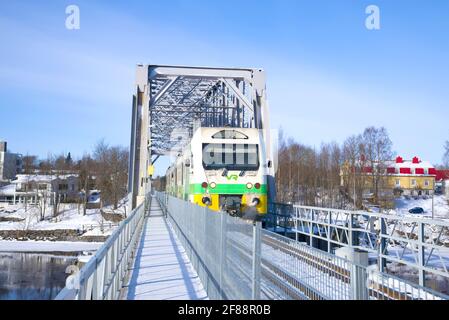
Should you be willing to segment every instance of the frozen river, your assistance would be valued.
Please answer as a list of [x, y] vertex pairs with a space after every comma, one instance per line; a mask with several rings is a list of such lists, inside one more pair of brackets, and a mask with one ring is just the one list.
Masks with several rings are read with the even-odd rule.
[[73, 264], [76, 260], [76, 256], [72, 255], [62, 256], [57, 256], [49, 254], [0, 252], [0, 300], [49, 300], [54, 298], [64, 286], [67, 275], [65, 272], [67, 266]]

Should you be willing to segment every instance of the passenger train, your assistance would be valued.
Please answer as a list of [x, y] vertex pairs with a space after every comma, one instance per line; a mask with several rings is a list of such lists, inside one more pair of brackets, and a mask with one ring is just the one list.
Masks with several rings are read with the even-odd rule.
[[260, 130], [251, 128], [220, 128], [200, 127], [194, 133], [190, 142], [178, 155], [174, 163], [168, 168], [166, 176], [166, 190], [168, 194], [216, 211], [225, 211], [232, 215], [250, 219], [260, 219], [267, 211], [267, 186], [266, 175], [267, 167], [264, 152], [263, 138]]

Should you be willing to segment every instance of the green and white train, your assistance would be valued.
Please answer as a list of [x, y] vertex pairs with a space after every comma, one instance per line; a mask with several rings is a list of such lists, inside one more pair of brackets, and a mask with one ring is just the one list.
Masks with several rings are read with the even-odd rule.
[[226, 211], [232, 215], [250, 218], [258, 218], [267, 213], [267, 186], [266, 175], [267, 167], [262, 134], [259, 129], [245, 128], [220, 128], [200, 127], [195, 132], [190, 142], [178, 155], [175, 161], [169, 168], [166, 175], [167, 186], [166, 191], [171, 195], [210, 209], [216, 211]]

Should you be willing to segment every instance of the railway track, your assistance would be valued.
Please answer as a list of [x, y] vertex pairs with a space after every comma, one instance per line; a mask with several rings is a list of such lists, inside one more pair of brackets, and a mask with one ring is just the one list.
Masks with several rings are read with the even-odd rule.
[[[350, 284], [350, 271], [340, 266], [333, 264], [330, 260], [326, 260], [310, 254], [300, 249], [287, 244], [272, 237], [267, 236], [263, 238], [263, 243], [273, 248], [293, 256], [303, 262], [308, 264], [316, 269], [348, 284]], [[405, 293], [379, 283], [371, 283], [368, 289], [368, 296], [373, 299], [380, 300], [413, 300], [413, 297]]]
[[[326, 298], [313, 288], [302, 282], [286, 270], [284, 270], [277, 266], [266, 258], [262, 258], [262, 267], [261, 271], [262, 279], [262, 291], [264, 291], [265, 296], [271, 299], [275, 298], [276, 296], [281, 299], [306, 300], [308, 299], [313, 300], [325, 300]], [[244, 257], [247, 266], [251, 266], [252, 262], [252, 258], [250, 248], [237, 241], [229, 238], [227, 242], [231, 243], [234, 248], [240, 252], [239, 258]]]

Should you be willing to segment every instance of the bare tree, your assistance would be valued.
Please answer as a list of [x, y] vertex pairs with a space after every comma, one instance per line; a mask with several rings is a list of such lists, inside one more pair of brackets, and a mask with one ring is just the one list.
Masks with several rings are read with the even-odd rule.
[[102, 139], [95, 147], [94, 156], [96, 163], [96, 174], [97, 184], [101, 191], [101, 205], [102, 207], [105, 203], [112, 204], [117, 210], [119, 202], [126, 194], [128, 161], [128, 149], [118, 146], [109, 147]]
[[36, 164], [37, 160], [37, 156], [28, 154], [22, 158], [24, 174], [28, 174], [27, 175], [34, 173], [35, 169], [37, 168]]
[[279, 152], [279, 164], [276, 176], [278, 202], [293, 202], [308, 205], [315, 205], [335, 207], [341, 205], [342, 201], [340, 193], [340, 179], [339, 175], [340, 171], [342, 153], [337, 143], [323, 144], [319, 151], [296, 142], [292, 138], [285, 141], [282, 137]]
[[86, 215], [87, 209], [87, 205], [89, 194], [90, 187], [93, 183], [93, 178], [95, 165], [94, 161], [89, 154], [83, 156], [83, 158], [79, 162], [78, 166], [79, 178], [79, 187], [81, 192], [83, 196], [80, 200], [83, 207], [83, 215]]
[[363, 171], [366, 166], [367, 159], [364, 155], [365, 151], [365, 146], [361, 135], [352, 135], [345, 140], [342, 147], [343, 159], [343, 163], [340, 174], [342, 179], [343, 192], [345, 193], [347, 199], [350, 199], [355, 209], [362, 207], [363, 191], [366, 181]]
[[380, 191], [385, 191], [387, 184], [387, 177], [386, 173], [387, 169], [387, 161], [392, 159], [392, 143], [388, 135], [387, 130], [383, 127], [379, 128], [369, 127], [364, 130], [363, 139], [365, 147], [365, 154], [368, 165], [369, 171], [365, 172], [371, 175], [371, 180], [374, 198], [374, 203], [378, 204], [385, 199], [384, 197], [380, 198]]
[[46, 210], [49, 204], [49, 200], [51, 196], [51, 191], [50, 191], [47, 189], [41, 189], [43, 190], [38, 190], [37, 202], [37, 206], [39, 210], [40, 221], [41, 221], [45, 220], [46, 214]]
[[72, 171], [72, 167], [71, 156], [69, 162], [64, 154], [60, 154], [60, 155], [56, 157], [51, 161], [52, 167], [51, 165], [52, 170], [51, 174], [55, 184], [54, 191], [53, 217], [57, 217], [59, 215], [61, 207], [62, 198], [67, 194], [68, 188], [67, 184], [65, 183], [67, 174]]
[[39, 181], [35, 181], [35, 188], [37, 196], [37, 207], [39, 208], [40, 216], [40, 220], [43, 221], [46, 216], [46, 212], [47, 208], [50, 204], [50, 200], [52, 196], [52, 186], [51, 188], [54, 165], [54, 156], [50, 153], [49, 153], [46, 160], [42, 161], [39, 166], [40, 175], [44, 175], [48, 176], [50, 187], [49, 189], [47, 185], [39, 183]]

